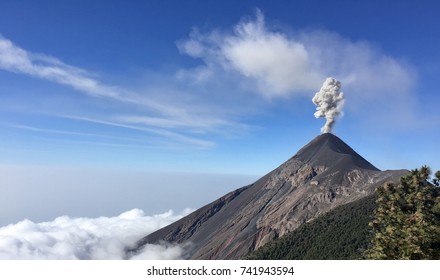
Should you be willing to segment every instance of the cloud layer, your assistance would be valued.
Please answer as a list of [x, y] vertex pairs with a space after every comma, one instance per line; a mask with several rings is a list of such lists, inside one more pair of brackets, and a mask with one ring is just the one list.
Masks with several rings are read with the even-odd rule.
[[[85, 218], [72, 218], [65, 216], [60, 217], [50, 222], [36, 223], [26, 220], [0, 228], [0, 259], [121, 259], [126, 259], [125, 249], [132, 246], [142, 237], [188, 214], [190, 209], [176, 215], [171, 211], [159, 215], [147, 216], [140, 209], [134, 209], [113, 217]], [[182, 247], [170, 245], [148, 245], [131, 259], [177, 259], [182, 258], [183, 251]]]

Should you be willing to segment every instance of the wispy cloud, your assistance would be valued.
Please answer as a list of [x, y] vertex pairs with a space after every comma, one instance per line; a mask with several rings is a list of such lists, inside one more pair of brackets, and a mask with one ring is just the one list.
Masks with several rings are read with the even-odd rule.
[[138, 115], [122, 115], [114, 117], [114, 120], [117, 121], [128, 124], [135, 124], [156, 127], [171, 128], [175, 129], [191, 131], [192, 133], [205, 134], [210, 132], [214, 132], [220, 134], [226, 133], [231, 130], [250, 130], [252, 126], [227, 120], [220, 118], [215, 118], [197, 119], [189, 117], [188, 118], [176, 119], [154, 117], [150, 117]]
[[[153, 113], [172, 119], [195, 119], [194, 122], [198, 120], [189, 110], [189, 108], [176, 106], [162, 102], [155, 101], [150, 97], [144, 96], [129, 90], [104, 84], [94, 78], [92, 74], [83, 69], [66, 64], [55, 58], [45, 55], [35, 54], [25, 50], [15, 45], [11, 41], [0, 36], [0, 69], [8, 71], [27, 75], [65, 85], [72, 87], [80, 92], [96, 97], [102, 97], [136, 105]], [[168, 92], [173, 92], [169, 87], [161, 90]], [[158, 90], [153, 88], [151, 91]]]
[[94, 123], [103, 125], [116, 127], [139, 131], [146, 132], [162, 136], [167, 138], [176, 140], [184, 143], [191, 144], [197, 147], [202, 148], [211, 148], [215, 146], [215, 143], [211, 141], [203, 140], [198, 139], [187, 136], [171, 131], [163, 129], [153, 128], [141, 126], [132, 125], [114, 121], [110, 121], [94, 118], [78, 116], [70, 115], [58, 115], [58, 117], [63, 118], [80, 121]]
[[[164, 144], [160, 145], [159, 144], [153, 145], [147, 145], [147, 140], [144, 138], [134, 138], [113, 136], [109, 135], [92, 133], [88, 133], [73, 131], [51, 129], [41, 128], [33, 126], [17, 124], [4, 123], [0, 123], [0, 126], [2, 126], [22, 130], [43, 134], [43, 135], [50, 134], [54, 134], [72, 136], [77, 136], [82, 140], [74, 140], [70, 138], [69, 140], [63, 139], [58, 139], [54, 141], [72, 144], [83, 144], [88, 145], [113, 147], [128, 148], [137, 149], [135, 150], [144, 149], [157, 149], [164, 148]], [[101, 140], [97, 141], [96, 138], [108, 139], [110, 142], [102, 142]], [[88, 141], [83, 139], [89, 139]], [[47, 137], [50, 139], [52, 137]], [[53, 142], [54, 140], [50, 141]]]
[[19, 129], [39, 133], [48, 133], [53, 134], [68, 135], [86, 137], [101, 138], [105, 138], [117, 140], [130, 141], [144, 142], [145, 140], [141, 139], [124, 137], [105, 135], [103, 134], [89, 133], [73, 131], [61, 130], [43, 128], [32, 126], [19, 124], [7, 123], [0, 123], [1, 127], [2, 126]]
[[97, 80], [91, 78], [89, 73], [85, 70], [68, 65], [55, 58], [49, 56], [36, 54], [31, 53], [17, 46], [7, 39], [0, 36], [0, 68], [12, 72], [26, 74], [30, 76], [39, 78], [66, 85], [71, 86], [76, 89], [91, 95], [125, 100], [117, 89], [100, 84]]
[[[171, 210], [160, 215], [146, 216], [142, 210], [134, 209], [113, 217], [85, 218], [73, 218], [66, 216], [59, 217], [50, 222], [36, 223], [26, 220], [0, 228], [0, 259], [81, 259], [127, 259], [126, 249], [133, 247], [140, 238], [188, 214], [191, 210], [187, 209], [178, 214], [174, 214]], [[183, 248], [176, 245], [148, 245], [135, 255], [130, 257], [134, 259], [178, 259], [183, 257]]]
[[[207, 132], [214, 133], [223, 133], [237, 128], [244, 129], [244, 125], [210, 114], [200, 112], [187, 104], [175, 104], [156, 101], [150, 96], [141, 95], [129, 90], [103, 84], [90, 73], [83, 69], [68, 65], [57, 59], [46, 55], [34, 54], [19, 47], [9, 40], [0, 36], [0, 69], [30, 76], [69, 86], [78, 91], [94, 97], [110, 99], [130, 105], [143, 112], [140, 116], [125, 116], [121, 114], [117, 117], [113, 117], [113, 121], [108, 121], [108, 116], [102, 118], [76, 117], [76, 119], [142, 131], [189, 144], [206, 148], [214, 146], [212, 142], [185, 135], [195, 133], [199, 134]], [[172, 131], [181, 128], [180, 132]]]

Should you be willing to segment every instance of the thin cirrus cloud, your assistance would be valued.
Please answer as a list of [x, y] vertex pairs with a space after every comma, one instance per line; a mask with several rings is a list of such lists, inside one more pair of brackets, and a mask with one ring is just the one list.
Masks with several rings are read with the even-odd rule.
[[[216, 145], [214, 142], [190, 137], [164, 129], [155, 128], [132, 125], [128, 124], [122, 117], [121, 122], [113, 122], [100, 119], [69, 115], [58, 115], [55, 117], [78, 121], [92, 123], [121, 128], [160, 135], [168, 139], [172, 139], [178, 142], [192, 146], [199, 149], [207, 149], [212, 148]], [[146, 140], [142, 138], [132, 138], [108, 135], [104, 134], [88, 133], [83, 132], [54, 129], [41, 128], [41, 127], [26, 125], [11, 123], [0, 123], [0, 126], [43, 134], [54, 134], [80, 137], [93, 139], [97, 138], [108, 139], [114, 141], [120, 141], [145, 144]], [[138, 148], [160, 148], [160, 146], [144, 146], [129, 144], [122, 145], [113, 143], [116, 146], [130, 146]], [[82, 143], [98, 144], [103, 145], [112, 145], [112, 143], [92, 142], [88, 142], [82, 141]]]
[[122, 99], [121, 94], [117, 92], [117, 90], [105, 86], [90, 77], [87, 71], [66, 64], [55, 58], [44, 55], [34, 54], [27, 51], [15, 45], [8, 39], [0, 37], [0, 68], [9, 71], [23, 74], [70, 86], [78, 90], [94, 96], [106, 97], [118, 99]]
[[[91, 133], [63, 130], [47, 129], [34, 126], [25, 125], [9, 123], [0, 123], [0, 126], [27, 131], [40, 134], [61, 135], [69, 136], [69, 139], [57, 139], [56, 142], [61, 142], [69, 144], [80, 144], [96, 146], [101, 146], [125, 148], [142, 149], [161, 149], [165, 147], [164, 145], [154, 144], [149, 143], [143, 138], [113, 136], [104, 134]], [[208, 148], [212, 147], [213, 143], [207, 141], [203, 143], [201, 142], [194, 143], [194, 139], [191, 139], [189, 144], [195, 145], [200, 148]], [[97, 139], [104, 139], [108, 142], [104, 142], [101, 140], [97, 141]]]
[[[242, 127], [240, 124], [209, 115], [196, 113], [192, 108], [157, 101], [127, 90], [113, 86], [106, 85], [93, 78], [91, 72], [66, 64], [55, 58], [49, 56], [31, 53], [17, 46], [9, 40], [0, 36], [0, 69], [33, 77], [72, 87], [74, 89], [87, 95], [98, 98], [103, 98], [124, 103], [144, 111], [143, 115], [137, 117], [135, 122], [132, 116], [123, 117], [103, 116], [99, 118], [94, 118], [83, 116], [77, 116], [78, 120], [95, 122], [103, 125], [118, 126], [154, 134], [178, 142], [204, 148], [213, 146], [212, 142], [190, 136], [192, 130], [198, 133], [222, 131], [228, 127]], [[175, 128], [185, 128], [184, 132], [175, 130]], [[140, 117], [144, 118], [142, 122], [138, 121]], [[116, 119], [122, 120], [119, 124]], [[134, 123], [140, 125], [135, 127]]]
[[61, 259], [65, 260], [76, 259], [182, 259], [185, 250], [182, 246], [167, 244], [149, 244], [141, 250], [129, 256], [127, 255], [126, 250], [133, 247], [139, 239], [148, 234], [179, 219], [192, 211], [188, 209], [176, 215], [171, 211], [161, 214], [147, 217], [142, 210], [134, 209], [113, 217], [85, 218], [73, 218], [66, 216], [59, 217], [50, 222], [36, 223], [26, 220], [0, 228], [0, 259]]
[[57, 115], [57, 117], [62, 118], [84, 122], [99, 124], [107, 126], [117, 127], [127, 129], [150, 133], [162, 136], [168, 139], [173, 139], [181, 143], [192, 145], [195, 147], [204, 149], [205, 148], [213, 148], [215, 145], [215, 143], [211, 141], [199, 139], [191, 137], [178, 133], [169, 130], [151, 127], [141, 126], [135, 125], [131, 123], [126, 120], [119, 118], [120, 122], [117, 120], [106, 120], [94, 118], [78, 116], [70, 115]]
[[238, 129], [247, 130], [251, 130], [251, 127], [248, 125], [235, 122], [220, 118], [216, 118], [200, 119], [198, 120], [190, 118], [176, 119], [167, 119], [163, 118], [153, 117], [134, 115], [122, 115], [118, 116], [114, 116], [114, 120], [122, 123], [152, 126], [160, 126], [160, 127], [183, 130], [188, 130], [194, 133], [201, 133], [214, 132], [218, 134], [228, 134], [228, 127], [234, 130]]
[[34, 126], [16, 124], [8, 123], [0, 123], [0, 125], [6, 127], [19, 129], [39, 133], [45, 133], [65, 135], [84, 137], [103, 138], [114, 139], [112, 140], [133, 141], [142, 142], [145, 140], [140, 139], [124, 137], [104, 135], [105, 134], [88, 133], [72, 131], [62, 130], [58, 130], [42, 128]]

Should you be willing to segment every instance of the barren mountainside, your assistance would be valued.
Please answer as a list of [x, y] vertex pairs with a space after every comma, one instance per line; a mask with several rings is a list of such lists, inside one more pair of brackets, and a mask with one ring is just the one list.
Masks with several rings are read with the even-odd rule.
[[334, 134], [326, 133], [318, 136], [300, 150], [291, 158], [274, 170], [261, 178], [254, 183], [231, 192], [170, 225], [150, 234], [139, 241], [137, 249], [148, 243], [168, 242], [182, 244], [188, 244], [186, 256], [191, 259], [238, 259], [260, 247], [268, 242], [295, 230], [301, 225], [341, 205], [357, 200], [373, 193], [376, 186], [390, 180], [397, 180], [407, 171], [403, 170], [389, 171], [380, 171], [358, 154]]

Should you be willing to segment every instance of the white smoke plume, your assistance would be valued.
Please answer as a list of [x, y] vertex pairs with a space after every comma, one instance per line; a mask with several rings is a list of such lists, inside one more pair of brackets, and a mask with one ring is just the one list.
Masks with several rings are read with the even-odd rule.
[[335, 123], [337, 117], [342, 113], [342, 109], [344, 104], [344, 94], [340, 91], [341, 87], [341, 82], [334, 78], [330, 77], [325, 80], [325, 81], [319, 92], [316, 93], [312, 100], [317, 107], [314, 116], [317, 118], [323, 117], [326, 118], [326, 123], [321, 129], [321, 133], [330, 133]]
[[[0, 228], [0, 259], [60, 259], [64, 260], [75, 259], [126, 259], [126, 248], [132, 247], [142, 237], [188, 214], [190, 210], [186, 210], [175, 216], [171, 210], [163, 214], [151, 216], [145, 216], [143, 210], [133, 209], [115, 217], [83, 218], [72, 218], [65, 216], [59, 217], [50, 222], [36, 223], [26, 220]], [[151, 245], [146, 246], [130, 259], [181, 259], [183, 254], [183, 248], [175, 245]]]

